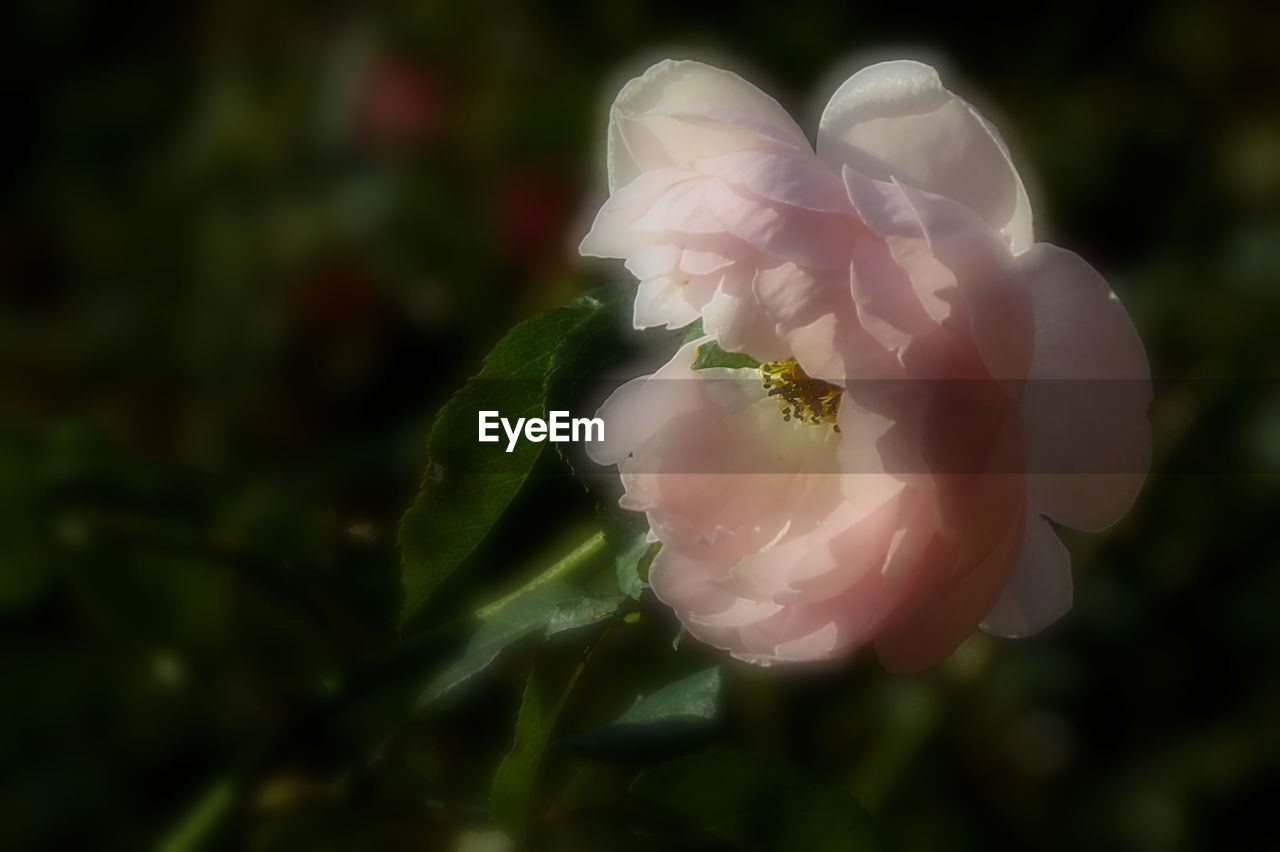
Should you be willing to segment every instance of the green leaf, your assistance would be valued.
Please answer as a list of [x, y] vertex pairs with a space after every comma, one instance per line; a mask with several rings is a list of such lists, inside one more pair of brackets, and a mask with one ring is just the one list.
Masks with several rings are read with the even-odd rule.
[[477, 442], [478, 411], [495, 409], [506, 419], [537, 417], [543, 413], [543, 385], [551, 356], [563, 338], [597, 307], [592, 300], [580, 300], [572, 306], [552, 310], [516, 325], [490, 352], [480, 373], [455, 394], [438, 414], [427, 437], [428, 465], [417, 497], [401, 521], [399, 539], [405, 601], [401, 614], [402, 624], [427, 601], [438, 586], [474, 550], [522, 486], [544, 444], [520, 440], [509, 453], [505, 436], [495, 443]]
[[561, 581], [552, 580], [536, 586], [505, 604], [487, 620], [470, 640], [463, 656], [434, 678], [420, 694], [419, 707], [428, 704], [448, 693], [488, 667], [504, 649], [526, 636], [539, 633], [545, 638], [560, 632], [597, 623], [616, 613], [626, 599], [621, 596], [603, 596], [590, 594], [578, 587]]
[[522, 586], [506, 596], [482, 607], [476, 611], [476, 615], [486, 621], [511, 601], [546, 583], [553, 581], [564, 581], [571, 575], [594, 563], [595, 557], [607, 546], [603, 532], [597, 532], [584, 541], [573, 550], [542, 571]]
[[648, 579], [650, 567], [662, 546], [661, 542], [648, 542], [646, 535], [641, 535], [626, 553], [620, 554], [616, 561], [616, 568], [620, 591], [634, 599], [639, 599], [643, 590], [649, 587]]
[[596, 513], [614, 558], [618, 586], [620, 593], [637, 600], [647, 587], [648, 569], [661, 544], [648, 541], [648, 521], [643, 514], [632, 512], [620, 512], [601, 506]]
[[616, 573], [619, 591], [634, 599], [638, 599], [648, 584], [641, 574], [641, 566], [647, 569], [660, 545], [659, 543], [650, 543], [643, 532], [632, 538], [628, 544], [618, 551], [615, 560]]
[[555, 702], [549, 705], [542, 696], [537, 668], [530, 676], [527, 682], [517, 719], [512, 747], [496, 770], [489, 800], [492, 816], [506, 828], [518, 845], [522, 847], [538, 768], [559, 714], [598, 644], [598, 638], [588, 649], [570, 675]]
[[550, 636], [563, 631], [596, 624], [616, 614], [626, 599], [622, 596], [600, 595], [581, 593], [578, 599], [557, 608], [548, 621], [546, 635]]
[[611, 724], [564, 739], [563, 744], [578, 752], [605, 759], [653, 758], [688, 750], [714, 732], [714, 723], [720, 711], [721, 670], [718, 666], [697, 673], [660, 689], [648, 696], [640, 698], [630, 709]]
[[648, 586], [651, 566], [662, 547], [662, 542], [653, 542], [636, 565], [636, 571], [641, 581]]
[[745, 754], [724, 751], [684, 757], [641, 773], [632, 784], [633, 795], [681, 816], [710, 835], [737, 848], [754, 852], [854, 852], [879, 848], [868, 814], [844, 791], [790, 767]]
[[544, 389], [548, 408], [564, 408], [573, 402], [578, 383], [592, 372], [592, 368], [599, 364], [602, 350], [622, 345], [630, 328], [627, 320], [634, 297], [634, 288], [625, 288], [612, 293], [606, 288], [601, 288], [573, 303], [588, 309], [584, 319], [559, 341], [552, 355], [545, 376]]
[[711, 721], [718, 714], [721, 685], [721, 667], [715, 666], [659, 689], [649, 696], [641, 699], [613, 724], [643, 724], [677, 718]]
[[554, 704], [548, 705], [542, 696], [536, 671], [528, 678], [519, 710], [511, 749], [504, 757], [495, 774], [489, 798], [491, 811], [495, 820], [512, 832], [517, 841], [521, 840], [527, 823], [536, 772], [556, 719], [567, 695], [566, 690]]
[[688, 326], [681, 341], [681, 346], [705, 336], [703, 320], [700, 317]]
[[694, 363], [691, 369], [698, 370], [710, 368], [758, 368], [762, 364], [745, 354], [728, 352], [722, 349], [713, 339], [698, 346]]

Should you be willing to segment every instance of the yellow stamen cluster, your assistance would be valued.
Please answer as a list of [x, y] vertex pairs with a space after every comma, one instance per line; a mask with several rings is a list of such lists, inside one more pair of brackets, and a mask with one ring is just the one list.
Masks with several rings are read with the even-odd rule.
[[778, 397], [778, 404], [785, 420], [790, 422], [793, 418], [806, 425], [831, 424], [836, 432], [840, 431], [836, 421], [842, 391], [840, 387], [809, 376], [801, 369], [795, 359], [763, 363], [759, 368], [763, 384], [769, 395]]

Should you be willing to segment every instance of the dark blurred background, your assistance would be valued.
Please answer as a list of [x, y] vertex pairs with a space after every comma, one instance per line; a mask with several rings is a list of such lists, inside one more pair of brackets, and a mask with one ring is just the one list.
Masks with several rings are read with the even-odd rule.
[[[661, 56], [701, 58], [735, 69], [778, 97], [811, 133], [825, 98], [859, 61], [905, 55], [930, 59], [1003, 130], [1028, 180], [1041, 238], [1079, 251], [1109, 277], [1145, 339], [1157, 380], [1154, 472], [1134, 511], [1106, 534], [1068, 536], [1078, 579], [1076, 609], [1044, 636], [1016, 643], [976, 637], [935, 673], [892, 679], [866, 658], [816, 675], [729, 666], [723, 744], [774, 758], [849, 791], [870, 811], [889, 849], [1087, 848], [1153, 850], [1223, 848], [1233, 837], [1280, 849], [1272, 805], [1280, 786], [1280, 557], [1274, 543], [1280, 474], [1280, 12], [1264, 2], [1063, 3], [980, 17], [972, 4], [745, 2], [705, 11], [690, 3], [391, 2], [377, 5], [231, 2], [108, 4], [74, 0], [21, 0], [8, 5], [3, 37], [3, 195], [0, 201], [0, 842], [6, 848], [288, 848], [503, 849], [482, 809], [490, 775], [508, 745], [526, 665], [500, 665], [468, 696], [428, 715], [412, 712], [413, 693], [461, 646], [448, 614], [498, 596], [592, 528], [592, 502], [549, 452], [496, 531], [444, 590], [421, 631], [402, 638], [396, 524], [418, 487], [430, 417], [512, 323], [625, 274], [620, 265], [579, 263], [574, 248], [603, 192], [603, 144], [608, 104], [621, 82]], [[649, 640], [618, 640], [565, 711], [566, 731], [612, 719], [635, 695], [714, 655], [670, 644], [671, 616], [648, 604]], [[611, 849], [574, 826], [581, 788], [622, 800], [631, 770], [552, 756], [539, 818], [554, 848]]]

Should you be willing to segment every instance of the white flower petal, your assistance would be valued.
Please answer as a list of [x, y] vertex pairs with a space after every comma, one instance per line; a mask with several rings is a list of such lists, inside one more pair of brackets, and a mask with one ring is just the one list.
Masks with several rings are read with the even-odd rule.
[[960, 561], [950, 569], [936, 554], [930, 557], [928, 548], [920, 554], [926, 564], [923, 588], [909, 594], [903, 616], [877, 635], [875, 646], [879, 660], [892, 672], [904, 674], [922, 671], [944, 660], [974, 630], [974, 626], [998, 601], [1024, 537], [1024, 524], [1021, 518], [1012, 518], [1003, 535], [989, 540], [990, 549], [980, 548], [966, 557], [962, 551], [954, 552]]
[[[735, 262], [734, 258], [723, 251], [710, 248], [694, 248], [686, 241], [677, 265], [681, 271], [688, 275], [709, 275], [721, 271], [730, 266]], [[737, 239], [726, 236], [721, 241], [732, 241]]]
[[973, 107], [943, 87], [935, 69], [915, 61], [899, 60], [879, 63], [860, 70], [839, 87], [827, 105], [819, 125], [817, 154], [838, 172], [844, 165], [875, 179], [886, 180], [894, 177], [912, 186], [959, 201], [975, 211], [1005, 236], [1015, 254], [1025, 250], [1033, 244], [1032, 214], [1026, 191], [1001, 137]]
[[781, 360], [789, 356], [789, 351], [776, 330], [776, 324], [750, 297], [750, 287], [730, 286], [731, 280], [727, 279], [721, 283], [713, 297], [702, 309], [705, 331], [716, 339], [720, 346], [727, 351], [745, 353], [762, 362]]
[[635, 224], [654, 204], [682, 182], [697, 176], [695, 172], [673, 169], [661, 169], [646, 172], [614, 192], [598, 212], [589, 231], [580, 245], [579, 252], [585, 256], [605, 258], [625, 258], [652, 240], [652, 235], [636, 229]]
[[955, 314], [953, 287], [963, 298], [969, 329], [993, 378], [1020, 379], [1026, 375], [1031, 353], [1031, 307], [1022, 269], [994, 232], [970, 209], [950, 198], [912, 188], [895, 179], [887, 182], [873, 180], [847, 166], [843, 173], [852, 201], [871, 229], [886, 241], [894, 259], [907, 274], [920, 303], [931, 316], [947, 325]]
[[637, 231], [658, 234], [671, 232], [693, 235], [724, 233], [727, 229], [723, 222], [709, 211], [706, 197], [708, 193], [708, 182], [704, 180], [694, 180], [672, 186], [667, 192], [658, 197], [644, 214], [636, 219], [634, 227]]
[[829, 622], [817, 630], [805, 636], [779, 643], [775, 648], [773, 656], [777, 662], [807, 661], [828, 658], [835, 649], [839, 636], [839, 630], [835, 622]]
[[692, 60], [663, 60], [623, 86], [611, 110], [607, 152], [609, 187], [611, 192], [633, 180], [641, 171], [676, 164], [688, 165], [693, 159], [739, 150], [766, 147], [789, 147], [810, 151], [809, 143], [798, 126], [775, 100], [736, 74]]
[[1051, 624], [1071, 609], [1073, 590], [1069, 553], [1049, 524], [1041, 516], [1029, 514], [1022, 547], [999, 600], [981, 623], [981, 629], [987, 633], [1008, 638], [1020, 638], [1035, 634]]
[[683, 344], [673, 358], [652, 374], [638, 377], [623, 384], [604, 402], [597, 413], [607, 424], [603, 441], [586, 442], [585, 453], [597, 464], [606, 465], [618, 464], [669, 425], [670, 421], [696, 404], [697, 383], [691, 380], [697, 377], [691, 368], [698, 346], [711, 338], [704, 337]]
[[1150, 457], [1150, 426], [1147, 414], [1151, 393], [1149, 366], [1140, 339], [1123, 306], [1102, 277], [1075, 253], [1040, 243], [1018, 259], [1026, 275], [1033, 304], [1036, 337], [1028, 382], [1021, 401], [1026, 434], [1030, 500], [1034, 509], [1069, 527], [1092, 531], [1103, 529], [1127, 513], [1143, 482]]
[[754, 601], [738, 597], [729, 606], [719, 611], [699, 614], [690, 614], [687, 619], [694, 624], [711, 627], [740, 627], [756, 623], [779, 612], [784, 608], [781, 604], [765, 601]]
[[637, 289], [634, 317], [634, 324], [637, 329], [665, 326], [672, 329], [685, 326], [697, 319], [699, 310], [687, 300], [685, 290], [690, 285], [667, 275], [641, 281]]
[[694, 161], [692, 165], [696, 171], [744, 188], [770, 202], [809, 210], [848, 214], [851, 208], [842, 179], [812, 153], [784, 149], [735, 151]]
[[624, 262], [624, 267], [640, 280], [662, 276], [671, 275], [676, 268], [681, 256], [682, 250], [679, 245], [663, 242], [654, 242], [629, 255]]

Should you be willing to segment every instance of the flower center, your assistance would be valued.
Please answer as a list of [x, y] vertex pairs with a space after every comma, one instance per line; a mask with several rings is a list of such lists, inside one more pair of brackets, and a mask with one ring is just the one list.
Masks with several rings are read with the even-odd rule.
[[805, 425], [816, 425], [831, 424], [836, 432], [840, 431], [836, 422], [842, 391], [840, 387], [809, 376], [801, 369], [795, 359], [763, 363], [759, 368], [763, 384], [769, 395], [776, 397], [785, 421], [797, 420]]

